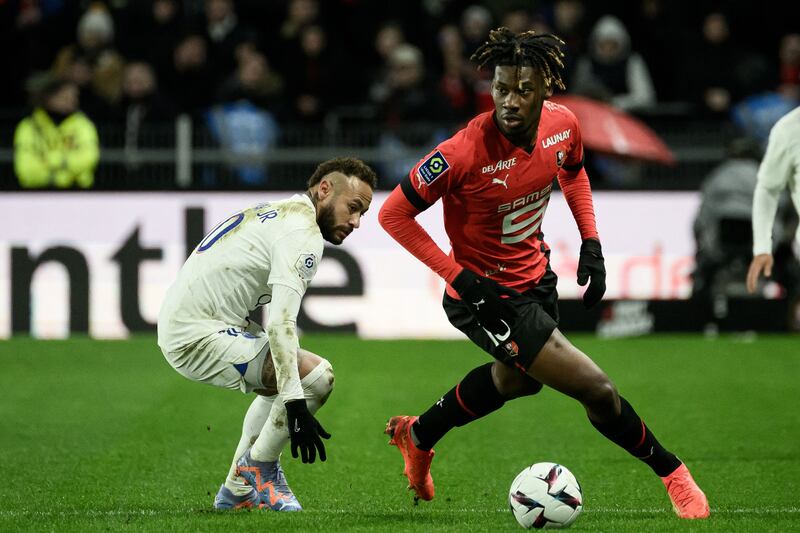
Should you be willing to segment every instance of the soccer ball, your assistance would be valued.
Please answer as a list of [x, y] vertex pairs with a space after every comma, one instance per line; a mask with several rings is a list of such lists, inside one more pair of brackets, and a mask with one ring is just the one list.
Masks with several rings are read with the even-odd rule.
[[583, 497], [580, 485], [574, 475], [564, 466], [549, 462], [542, 462], [531, 465], [520, 472], [511, 484], [509, 495], [510, 508], [518, 523], [524, 528], [564, 528], [570, 526], [581, 513], [583, 505]]

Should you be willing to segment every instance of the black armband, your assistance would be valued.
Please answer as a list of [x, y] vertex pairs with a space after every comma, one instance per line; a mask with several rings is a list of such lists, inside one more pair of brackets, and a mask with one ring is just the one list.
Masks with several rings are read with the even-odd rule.
[[580, 162], [576, 164], [572, 165], [568, 165], [566, 164], [562, 165], [562, 168], [568, 171], [575, 172], [575, 171], [579, 171], [584, 165], [585, 155], [584, 153]]
[[417, 209], [422, 212], [429, 208], [432, 204], [423, 199], [415, 189], [413, 185], [410, 177], [402, 180], [400, 184], [402, 191], [409, 202]]

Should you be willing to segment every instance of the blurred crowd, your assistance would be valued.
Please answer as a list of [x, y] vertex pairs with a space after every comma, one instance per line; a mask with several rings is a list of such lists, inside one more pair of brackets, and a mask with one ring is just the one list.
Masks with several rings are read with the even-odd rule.
[[273, 141], [281, 124], [321, 124], [332, 115], [378, 123], [388, 130], [419, 120], [457, 125], [490, 106], [489, 72], [478, 72], [468, 58], [493, 28], [503, 24], [515, 31], [553, 32], [565, 41], [567, 91], [605, 101], [630, 112], [643, 113], [677, 101], [688, 113], [733, 121], [749, 133], [764, 136], [776, 118], [800, 103], [800, 8], [784, 6], [779, 17], [755, 1], [678, 3], [661, 0], [590, 2], [586, 0], [496, 1], [427, 0], [395, 2], [360, 0], [109, 0], [105, 2], [60, 0], [0, 0], [0, 70], [6, 74], [0, 88], [0, 117], [19, 121], [35, 106], [57, 122], [70, 108], [50, 106], [55, 88], [78, 91], [71, 109], [80, 109], [91, 122], [118, 124], [128, 142], [134, 142], [146, 124], [170, 121], [179, 114], [189, 114], [207, 125], [220, 143], [235, 143], [238, 132], [250, 130], [263, 145]]

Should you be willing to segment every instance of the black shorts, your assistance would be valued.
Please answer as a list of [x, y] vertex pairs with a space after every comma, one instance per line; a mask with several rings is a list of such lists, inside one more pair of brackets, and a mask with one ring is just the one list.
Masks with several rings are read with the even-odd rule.
[[526, 371], [558, 325], [559, 315], [558, 310], [557, 275], [548, 267], [547, 271], [535, 288], [529, 290], [516, 297], [510, 298], [520, 315], [509, 342], [500, 343], [479, 325], [466, 304], [445, 294], [443, 300], [443, 306], [449, 320], [452, 324], [486, 352], [507, 365]]

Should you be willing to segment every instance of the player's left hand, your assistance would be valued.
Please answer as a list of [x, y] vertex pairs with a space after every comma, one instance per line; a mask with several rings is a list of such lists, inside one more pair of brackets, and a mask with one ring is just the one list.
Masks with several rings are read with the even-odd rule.
[[771, 277], [774, 260], [772, 254], [757, 254], [753, 259], [749, 267], [746, 279], [746, 284], [748, 293], [753, 294], [755, 293], [759, 277], [762, 274], [767, 277]]
[[325, 431], [321, 425], [310, 412], [304, 399], [290, 400], [285, 403], [291, 446], [292, 457], [297, 458], [299, 452], [303, 463], [315, 463], [317, 451], [319, 452], [319, 459], [324, 462], [326, 458], [326, 451], [321, 438], [328, 439], [332, 436]]
[[581, 246], [577, 274], [577, 281], [580, 286], [585, 286], [589, 281], [589, 285], [583, 296], [584, 305], [587, 309], [591, 308], [600, 302], [606, 290], [606, 274], [600, 241], [592, 238], [583, 241]]
[[506, 338], [510, 335], [516, 323], [519, 314], [511, 301], [502, 295], [510, 297], [519, 296], [517, 291], [503, 286], [495, 281], [477, 274], [464, 268], [454, 280], [451, 285], [459, 295], [469, 306], [470, 312], [478, 321], [481, 326], [493, 334], [500, 335]]

